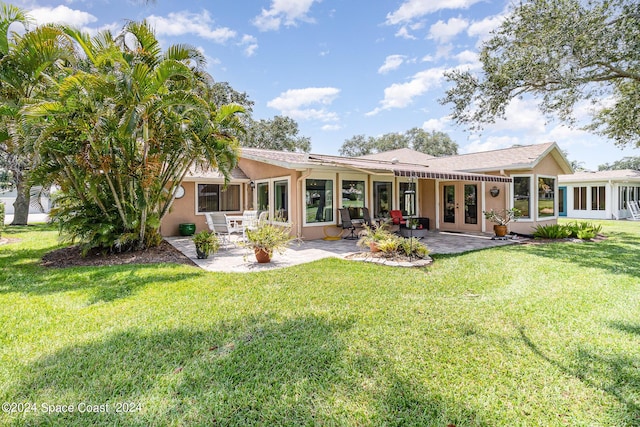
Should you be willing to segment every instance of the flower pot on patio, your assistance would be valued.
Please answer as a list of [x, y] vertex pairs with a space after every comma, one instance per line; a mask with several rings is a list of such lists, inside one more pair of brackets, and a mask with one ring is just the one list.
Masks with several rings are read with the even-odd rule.
[[179, 225], [179, 232], [181, 236], [189, 236], [194, 235], [196, 228], [196, 227], [195, 223], [182, 223], [180, 224]]
[[256, 257], [257, 262], [260, 263], [269, 263], [270, 261], [270, 257], [269, 252], [263, 249], [254, 248], [254, 252]]
[[494, 225], [494, 232], [497, 237], [504, 237], [506, 236], [508, 232], [507, 227], [506, 225], [496, 225], [498, 224]]

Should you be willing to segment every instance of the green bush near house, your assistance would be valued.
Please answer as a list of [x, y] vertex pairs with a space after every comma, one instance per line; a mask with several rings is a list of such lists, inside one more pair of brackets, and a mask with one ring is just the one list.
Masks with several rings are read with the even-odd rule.
[[536, 227], [536, 228], [533, 234], [535, 238], [546, 239], [553, 239], [576, 238], [587, 240], [595, 238], [602, 231], [602, 226], [591, 222], [585, 222], [573, 221], [571, 222], [545, 225]]

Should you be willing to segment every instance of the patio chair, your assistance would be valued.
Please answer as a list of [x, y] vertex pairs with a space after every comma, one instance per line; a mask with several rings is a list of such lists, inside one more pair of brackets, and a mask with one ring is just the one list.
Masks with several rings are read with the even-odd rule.
[[264, 211], [259, 214], [257, 223], [259, 227], [267, 223], [269, 213], [266, 211]]
[[372, 218], [371, 218], [369, 209], [367, 207], [363, 207], [363, 223], [370, 227], [373, 225]]
[[406, 221], [403, 217], [402, 212], [399, 210], [390, 210], [389, 214], [392, 220], [392, 223], [396, 225], [406, 225]]
[[343, 231], [347, 229], [350, 230], [350, 234], [344, 238], [352, 240], [359, 238], [355, 234], [356, 225], [352, 221], [347, 208], [343, 208], [339, 210], [341, 220], [341, 224]]
[[640, 220], [640, 208], [637, 201], [628, 201], [627, 204], [627, 208], [631, 216], [630, 220]]
[[215, 217], [214, 219], [213, 213], [205, 213], [205, 217], [208, 227], [210, 231], [216, 234], [220, 240], [223, 246], [230, 242], [227, 235], [227, 224], [225, 223], [216, 222]]
[[246, 241], [246, 230], [254, 230], [258, 228], [258, 210], [247, 210], [243, 212], [242, 219], [242, 227], [243, 237]]
[[236, 217], [225, 214], [225, 218], [227, 230], [227, 235], [230, 242], [234, 242], [231, 239], [231, 235], [236, 233], [243, 235], [243, 227], [240, 220]]

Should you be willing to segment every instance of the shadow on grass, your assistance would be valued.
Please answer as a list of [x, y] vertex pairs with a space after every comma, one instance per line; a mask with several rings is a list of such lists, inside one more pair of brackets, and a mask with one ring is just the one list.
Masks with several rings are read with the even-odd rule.
[[614, 355], [608, 354], [599, 354], [596, 350], [579, 349], [573, 355], [571, 364], [565, 364], [546, 355], [526, 334], [523, 328], [519, 328], [520, 337], [526, 346], [537, 356], [558, 369], [564, 374], [576, 378], [589, 387], [597, 389], [616, 399], [621, 404], [621, 412], [613, 415], [622, 425], [635, 426], [640, 425], [640, 403], [638, 399], [638, 390], [640, 390], [640, 372], [638, 368], [640, 362], [639, 358], [621, 354]]
[[[219, 323], [205, 330], [172, 329], [158, 332], [128, 331], [115, 334], [102, 340], [64, 348], [23, 368], [20, 379], [9, 386], [0, 398], [12, 401], [44, 402], [56, 404], [109, 404], [113, 411], [117, 402], [141, 403], [141, 410], [130, 413], [101, 413], [44, 414], [40, 412], [10, 417], [0, 413], [0, 419], [14, 424], [79, 426], [92, 425], [368, 425], [440, 425], [448, 412], [464, 413], [467, 421], [477, 418], [470, 409], [429, 394], [420, 383], [392, 374], [375, 360], [365, 357], [354, 366], [346, 361], [344, 336], [353, 325], [348, 321], [331, 322], [313, 315], [279, 321], [266, 316]], [[361, 383], [363, 371], [372, 375], [384, 371], [378, 380], [382, 386], [368, 393]]]
[[555, 243], [536, 245], [526, 245], [513, 249], [526, 251], [527, 253], [562, 261], [589, 268], [599, 268], [611, 273], [640, 277], [640, 236], [630, 233], [619, 233], [614, 233], [605, 240], [598, 242], [581, 242]]
[[[185, 270], [184, 266], [176, 264], [135, 264], [104, 266], [73, 267], [62, 269], [45, 268], [40, 265], [42, 257], [49, 252], [63, 246], [52, 246], [49, 240], [40, 247], [23, 247], [18, 243], [12, 243], [2, 247], [0, 251], [0, 293], [21, 293], [37, 295], [83, 290], [91, 290], [90, 303], [103, 301], [108, 302], [131, 295], [138, 289], [150, 283], [171, 283], [200, 275], [203, 272], [195, 268]], [[15, 227], [6, 237], [18, 236], [26, 230], [56, 231], [52, 226], [37, 225]]]

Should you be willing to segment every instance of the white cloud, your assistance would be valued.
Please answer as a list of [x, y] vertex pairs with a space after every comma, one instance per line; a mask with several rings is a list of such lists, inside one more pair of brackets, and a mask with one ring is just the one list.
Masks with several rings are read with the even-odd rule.
[[388, 87], [384, 91], [384, 99], [380, 102], [381, 106], [365, 114], [368, 116], [374, 115], [384, 110], [396, 108], [404, 108], [411, 104], [414, 98], [422, 95], [430, 89], [438, 85], [442, 81], [444, 68], [432, 68], [415, 74], [407, 83], [395, 83]]
[[423, 123], [422, 128], [427, 131], [444, 131], [447, 127], [451, 120], [448, 116], [436, 119], [429, 119]]
[[226, 27], [213, 28], [213, 21], [208, 11], [205, 10], [199, 13], [192, 13], [187, 11], [175, 12], [171, 12], [166, 17], [151, 15], [146, 20], [155, 28], [157, 35], [177, 36], [191, 34], [222, 44], [235, 37], [238, 33]]
[[444, 43], [448, 42], [467, 28], [469, 24], [467, 20], [460, 18], [451, 18], [445, 23], [444, 21], [440, 20], [430, 27], [428, 38], [436, 40], [440, 43]]
[[417, 38], [411, 34], [410, 34], [408, 29], [406, 28], [408, 27], [403, 26], [396, 32], [395, 36], [410, 40], [416, 40]]
[[387, 15], [386, 23], [390, 25], [395, 25], [410, 22], [429, 14], [444, 9], [465, 9], [482, 0], [407, 0], [395, 11]]
[[60, 5], [54, 8], [46, 7], [41, 7], [29, 10], [29, 15], [36, 20], [37, 24], [54, 23], [63, 23], [78, 28], [82, 28], [89, 24], [97, 22], [98, 18], [88, 12], [72, 9], [64, 5]]
[[249, 57], [254, 55], [256, 50], [258, 49], [258, 46], [257, 39], [253, 36], [245, 34], [242, 38], [241, 43], [240, 41], [239, 45], [244, 47], [244, 51], [245, 55]]
[[343, 128], [342, 127], [342, 126], [335, 124], [328, 124], [323, 126], [320, 128], [324, 131], [337, 131]]
[[487, 40], [490, 36], [492, 31], [496, 29], [501, 25], [504, 20], [506, 16], [503, 14], [497, 14], [499, 15], [490, 16], [483, 19], [483, 20], [474, 22], [469, 25], [467, 32], [468, 36], [473, 37], [477, 37], [478, 41], [477, 46], [481, 45], [483, 41]]
[[[307, 120], [338, 121], [339, 117], [336, 113], [328, 111], [324, 106], [330, 105], [336, 98], [340, 92], [340, 89], [329, 87], [312, 87], [301, 89], [291, 89], [284, 92], [277, 97], [267, 103], [268, 107], [280, 110], [282, 114], [298, 120]], [[311, 108], [319, 103], [322, 108]]]
[[481, 68], [481, 64], [479, 62], [478, 53], [470, 50], [465, 50], [455, 55], [455, 59], [456, 58], [460, 64], [468, 64], [474, 66], [474, 68]]
[[314, 22], [312, 18], [308, 17], [307, 14], [313, 4], [316, 0], [273, 0], [270, 9], [267, 10], [263, 9], [260, 15], [254, 18], [252, 22], [260, 31], [269, 31], [278, 30], [281, 25], [290, 26], [296, 26], [298, 21], [309, 22]]
[[390, 55], [386, 57], [385, 62], [378, 70], [378, 73], [382, 74], [386, 74], [390, 71], [398, 69], [404, 62], [406, 57], [403, 55], [399, 55]]

